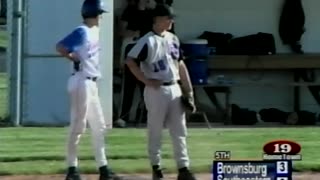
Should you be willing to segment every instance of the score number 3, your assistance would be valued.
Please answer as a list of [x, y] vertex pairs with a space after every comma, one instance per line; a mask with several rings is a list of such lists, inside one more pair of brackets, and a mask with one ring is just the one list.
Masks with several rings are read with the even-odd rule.
[[288, 162], [284, 161], [281, 161], [277, 162], [277, 173], [280, 174], [287, 174], [288, 172]]
[[165, 60], [160, 60], [152, 64], [153, 68], [153, 71], [156, 72], [162, 71], [166, 70], [166, 65], [164, 61]]

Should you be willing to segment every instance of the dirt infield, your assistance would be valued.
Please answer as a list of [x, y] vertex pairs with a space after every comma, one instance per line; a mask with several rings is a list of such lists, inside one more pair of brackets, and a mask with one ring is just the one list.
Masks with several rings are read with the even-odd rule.
[[[32, 175], [30, 176], [0, 176], [0, 180], [62, 180], [64, 179], [64, 175], [37, 175]], [[294, 173], [293, 180], [319, 180], [320, 178], [320, 173]], [[122, 178], [123, 176], [125, 180], [151, 180], [150, 175], [148, 174], [131, 174], [129, 175], [122, 175]], [[209, 174], [198, 174], [196, 175], [199, 180], [211, 180], [212, 178], [213, 177]], [[87, 180], [97, 180], [99, 176], [93, 175], [83, 175], [83, 177]], [[176, 175], [166, 175], [166, 180], [174, 180], [176, 179]]]

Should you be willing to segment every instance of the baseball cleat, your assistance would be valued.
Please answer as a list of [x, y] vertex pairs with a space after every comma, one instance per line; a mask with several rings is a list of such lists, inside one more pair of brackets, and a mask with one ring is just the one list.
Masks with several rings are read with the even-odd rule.
[[65, 179], [66, 180], [82, 180], [80, 175], [78, 171], [75, 167], [70, 167], [68, 170], [67, 175]]
[[152, 180], [163, 180], [164, 178], [162, 170], [159, 165], [155, 165], [153, 166], [152, 167]]
[[164, 178], [163, 173], [161, 169], [157, 169], [159, 170], [153, 170], [152, 176], [152, 180], [164, 180]]
[[106, 175], [104, 174], [100, 174], [99, 180], [122, 180], [124, 179], [120, 177], [115, 174], [110, 174]]
[[181, 172], [179, 172], [177, 180], [196, 180], [196, 179], [192, 172], [191, 173], [188, 169], [186, 170], [185, 170]]
[[100, 168], [100, 175], [99, 180], [121, 180], [124, 178], [122, 178], [117, 175], [110, 169], [105, 166], [101, 167]]

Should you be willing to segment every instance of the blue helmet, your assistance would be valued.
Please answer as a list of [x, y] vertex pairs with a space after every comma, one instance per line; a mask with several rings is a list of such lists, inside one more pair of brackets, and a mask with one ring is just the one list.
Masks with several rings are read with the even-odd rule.
[[108, 12], [105, 8], [103, 2], [100, 0], [85, 0], [82, 6], [81, 12], [83, 17], [89, 18], [91, 17], [95, 17], [103, 13]]

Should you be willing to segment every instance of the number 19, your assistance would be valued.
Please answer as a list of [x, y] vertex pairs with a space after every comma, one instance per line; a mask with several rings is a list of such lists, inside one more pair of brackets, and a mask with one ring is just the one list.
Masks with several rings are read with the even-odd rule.
[[275, 144], [274, 147], [275, 147], [274, 152], [275, 153], [289, 153], [292, 149], [290, 144]]

